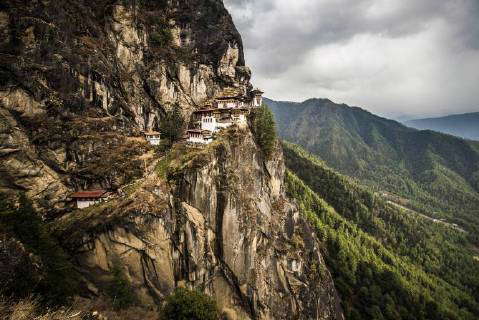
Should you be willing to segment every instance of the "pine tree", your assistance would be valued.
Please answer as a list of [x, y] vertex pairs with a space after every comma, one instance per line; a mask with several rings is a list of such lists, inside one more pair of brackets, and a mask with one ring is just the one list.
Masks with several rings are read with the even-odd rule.
[[183, 133], [184, 124], [184, 120], [180, 110], [180, 107], [177, 103], [173, 108], [173, 109], [167, 112], [165, 117], [160, 121], [160, 129], [161, 133], [165, 140], [167, 140], [171, 144], [176, 141], [180, 139]]
[[267, 158], [270, 157], [274, 149], [276, 141], [276, 126], [273, 113], [271, 111], [267, 106], [263, 104], [256, 112], [254, 121], [253, 130], [255, 135], [256, 141], [260, 147]]

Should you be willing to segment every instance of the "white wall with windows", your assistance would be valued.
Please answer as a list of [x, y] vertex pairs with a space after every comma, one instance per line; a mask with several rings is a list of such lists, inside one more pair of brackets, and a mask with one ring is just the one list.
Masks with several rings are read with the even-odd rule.
[[216, 117], [212, 116], [202, 116], [201, 123], [201, 128], [202, 130], [206, 130], [214, 132], [216, 131], [217, 124]]
[[79, 209], [83, 209], [99, 203], [103, 201], [100, 199], [77, 199], [76, 201], [78, 210]]
[[202, 133], [193, 132], [189, 132], [188, 135], [188, 142], [195, 144], [208, 144], [213, 141], [213, 138], [210, 136], [206, 136]]
[[159, 135], [157, 136], [147, 136], [146, 138], [148, 142], [152, 145], [160, 145], [161, 141], [161, 139]]

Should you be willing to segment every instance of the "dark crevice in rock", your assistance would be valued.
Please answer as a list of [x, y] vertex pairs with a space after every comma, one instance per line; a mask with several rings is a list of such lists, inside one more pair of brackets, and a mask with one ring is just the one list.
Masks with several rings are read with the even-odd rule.
[[239, 282], [237, 277], [224, 260], [223, 243], [223, 218], [225, 210], [229, 200], [228, 198], [229, 194], [228, 185], [228, 172], [224, 164], [227, 160], [227, 153], [223, 146], [217, 150], [217, 154], [219, 165], [219, 177], [217, 181], [217, 192], [216, 196], [217, 200], [216, 221], [216, 243], [215, 254], [219, 262], [222, 273], [224, 277], [234, 290], [244, 308], [253, 319], [256, 319], [255, 311], [253, 303], [248, 297], [244, 295], [240, 288]]

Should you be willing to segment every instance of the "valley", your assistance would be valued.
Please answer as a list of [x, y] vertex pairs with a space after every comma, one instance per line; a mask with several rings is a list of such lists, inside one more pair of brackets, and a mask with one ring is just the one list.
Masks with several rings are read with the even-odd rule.
[[467, 139], [479, 141], [479, 111], [474, 113], [467, 113], [434, 118], [420, 119], [405, 121], [404, 124], [410, 127], [422, 130], [426, 130], [427, 129], [453, 135]]
[[[283, 142], [286, 165], [290, 172], [287, 178], [288, 194], [297, 200], [300, 206], [314, 224], [320, 237], [325, 240], [327, 265], [332, 269], [333, 277], [343, 299], [346, 318], [368, 319], [379, 312], [391, 319], [404, 317], [408, 314], [427, 313], [426, 319], [456, 318], [473, 319], [478, 311], [479, 270], [477, 264], [476, 253], [466, 234], [443, 223], [431, 223], [431, 218], [420, 217], [390, 203], [349, 177], [344, 176], [327, 167], [325, 163], [298, 146]], [[416, 301], [425, 299], [426, 310], [419, 310]], [[464, 303], [471, 307], [465, 314], [460, 307]], [[465, 298], [458, 305], [454, 303]], [[441, 301], [438, 305], [434, 306], [437, 301]]]
[[404, 212], [430, 221], [436, 223], [444, 224], [445, 225], [461, 232], [468, 233], [466, 231], [455, 224], [447, 222], [446, 220], [433, 218], [434, 214], [422, 214], [414, 210], [409, 208], [404, 205], [410, 203], [408, 200], [400, 198], [391, 195], [385, 192], [376, 194], [381, 197], [388, 203], [400, 209]]
[[422, 131], [406, 127], [397, 122], [376, 116], [362, 109], [334, 103], [324, 99], [311, 99], [300, 103], [267, 101], [275, 115], [279, 134], [283, 139], [299, 145], [324, 161], [327, 165], [341, 173], [354, 178], [375, 192], [387, 192], [401, 198], [409, 199], [408, 208], [436, 219], [445, 219], [452, 224], [456, 224], [469, 233], [473, 241], [478, 242], [479, 220], [479, 142], [469, 141], [427, 130]]

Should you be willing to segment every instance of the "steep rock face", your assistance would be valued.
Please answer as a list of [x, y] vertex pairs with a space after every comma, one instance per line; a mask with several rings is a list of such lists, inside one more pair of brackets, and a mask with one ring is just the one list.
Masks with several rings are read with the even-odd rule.
[[286, 197], [283, 190], [284, 167], [281, 150], [277, 150], [270, 161], [265, 161], [248, 130], [232, 129], [212, 145], [202, 150], [183, 149], [174, 151], [167, 169], [168, 183], [156, 171], [140, 182], [137, 190], [117, 203], [105, 205], [84, 219], [83, 235], [74, 232], [80, 223], [63, 221], [70, 226], [61, 230], [76, 253], [76, 258], [92, 292], [96, 293], [111, 280], [112, 269], [119, 266], [130, 280], [144, 303], [158, 303], [177, 286], [200, 288], [215, 297], [224, 316], [229, 319], [341, 319], [342, 315], [334, 285], [320, 253], [320, 244], [312, 230], [299, 214], [298, 210]]
[[60, 207], [68, 190], [90, 187], [115, 187], [132, 178], [120, 172], [114, 173], [119, 179], [113, 184], [100, 174], [90, 171], [86, 162], [96, 162], [98, 150], [113, 152], [117, 144], [111, 135], [138, 136], [140, 130], [158, 129], [159, 120], [165, 112], [178, 103], [186, 118], [206, 100], [213, 97], [225, 87], [249, 88], [250, 70], [245, 66], [241, 39], [221, 1], [207, 0], [165, 1], [81, 1], [14, 0], [0, 3], [0, 156], [2, 160], [1, 170], [6, 173], [0, 179], [2, 190], [22, 190], [41, 207], [50, 208], [56, 204]]
[[0, 190], [14, 193], [22, 190], [41, 209], [57, 214], [62, 212], [67, 195], [73, 190], [100, 187], [119, 189], [119, 196], [101, 205], [68, 213], [53, 222], [56, 234], [75, 259], [85, 285], [83, 294], [93, 297], [104, 294], [112, 282], [114, 270], [119, 268], [132, 285], [142, 305], [158, 305], [177, 286], [193, 287], [215, 296], [226, 319], [341, 319], [342, 315], [334, 286], [320, 253], [320, 244], [293, 204], [285, 197], [282, 186], [284, 166], [280, 149], [269, 162], [264, 160], [248, 129], [229, 131], [216, 142], [202, 150], [188, 149], [180, 145], [160, 159], [140, 137], [140, 130], [158, 129], [159, 119], [175, 105], [179, 105], [185, 118], [225, 87], [234, 87], [245, 90], [250, 88], [250, 70], [245, 67], [241, 39], [221, 1], [215, 0], [154, 1], [116, 0], [79, 1], [12, 0], [0, 3]]

